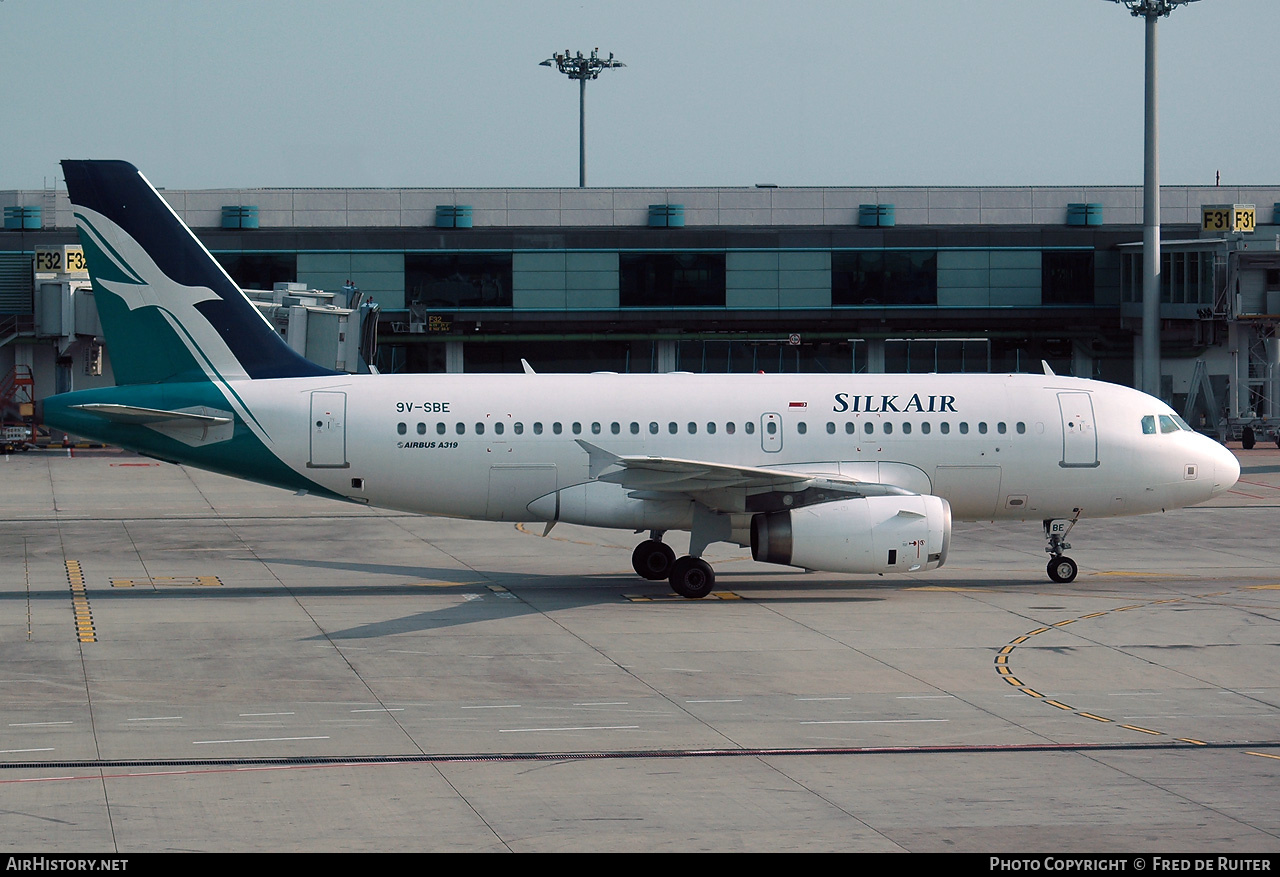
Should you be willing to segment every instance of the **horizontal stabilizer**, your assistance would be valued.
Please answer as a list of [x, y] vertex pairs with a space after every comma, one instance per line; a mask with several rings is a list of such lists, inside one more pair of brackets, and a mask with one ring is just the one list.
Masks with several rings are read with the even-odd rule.
[[71, 407], [99, 416], [107, 420], [118, 423], [144, 425], [171, 424], [175, 425], [182, 424], [199, 427], [221, 426], [232, 422], [230, 417], [205, 415], [185, 412], [106, 403], [79, 404]]

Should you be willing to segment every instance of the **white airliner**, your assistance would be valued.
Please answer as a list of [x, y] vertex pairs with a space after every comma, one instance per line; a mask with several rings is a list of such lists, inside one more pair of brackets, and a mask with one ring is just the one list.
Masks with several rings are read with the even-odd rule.
[[[650, 532], [632, 554], [636, 572], [692, 599], [711, 592], [715, 574], [700, 554], [715, 541], [750, 545], [755, 560], [815, 570], [866, 574], [935, 570], [947, 559], [953, 520], [1043, 520], [1051, 579], [1066, 583], [1077, 575], [1064, 537], [1080, 517], [1133, 515], [1187, 506], [1224, 493], [1236, 483], [1240, 465], [1225, 447], [1193, 431], [1163, 402], [1126, 387], [1046, 374], [648, 375], [352, 375], [327, 371], [293, 352], [135, 167], [118, 161], [64, 161], [63, 168], [119, 387], [50, 396], [43, 410], [50, 425], [159, 458], [319, 495], [420, 513], [482, 520], [560, 522]], [[669, 530], [691, 531], [689, 555], [678, 558], [661, 538]]]

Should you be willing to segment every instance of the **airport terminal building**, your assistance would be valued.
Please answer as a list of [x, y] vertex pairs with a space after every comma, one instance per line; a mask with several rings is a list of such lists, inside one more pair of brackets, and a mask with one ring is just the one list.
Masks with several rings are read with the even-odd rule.
[[[162, 190], [163, 195], [243, 288], [273, 290], [260, 305], [296, 348], [331, 367], [419, 373], [520, 371], [522, 359], [541, 372], [862, 372], [1039, 371], [1044, 360], [1057, 372], [1136, 385], [1141, 365], [1142, 197], [1141, 187], [998, 187], [796, 188], [759, 186], [742, 188], [390, 189], [274, 189]], [[1189, 396], [1240, 417], [1274, 412], [1280, 399], [1280, 351], [1273, 337], [1280, 299], [1280, 187], [1165, 187], [1162, 191], [1162, 395], [1181, 411]], [[6, 217], [0, 247], [0, 391], [14, 402], [111, 382], [110, 350], [103, 351], [92, 296], [75, 261], [76, 233], [65, 190], [0, 191]], [[1253, 231], [1207, 228], [1207, 207], [1253, 205]]]

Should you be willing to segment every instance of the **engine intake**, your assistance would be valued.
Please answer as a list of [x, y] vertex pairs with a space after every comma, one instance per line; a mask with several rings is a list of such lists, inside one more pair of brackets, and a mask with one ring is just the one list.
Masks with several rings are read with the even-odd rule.
[[751, 527], [751, 547], [754, 560], [823, 571], [857, 573], [909, 572], [939, 568], [945, 563], [949, 547], [952, 518], [947, 500], [931, 495], [869, 497], [839, 501], [753, 516]]

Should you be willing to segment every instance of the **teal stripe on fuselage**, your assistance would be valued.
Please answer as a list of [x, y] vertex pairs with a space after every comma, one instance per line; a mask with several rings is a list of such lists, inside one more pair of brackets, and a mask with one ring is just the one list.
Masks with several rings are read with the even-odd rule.
[[226, 441], [192, 446], [142, 425], [117, 423], [72, 406], [88, 404], [115, 404], [165, 410], [197, 408], [226, 411], [230, 408], [213, 383], [202, 381], [103, 388], [56, 395], [46, 399], [44, 410], [45, 422], [59, 430], [158, 458], [291, 490], [305, 490], [316, 495], [346, 500], [295, 471], [278, 458], [239, 417], [233, 414], [235, 423], [232, 437]]

